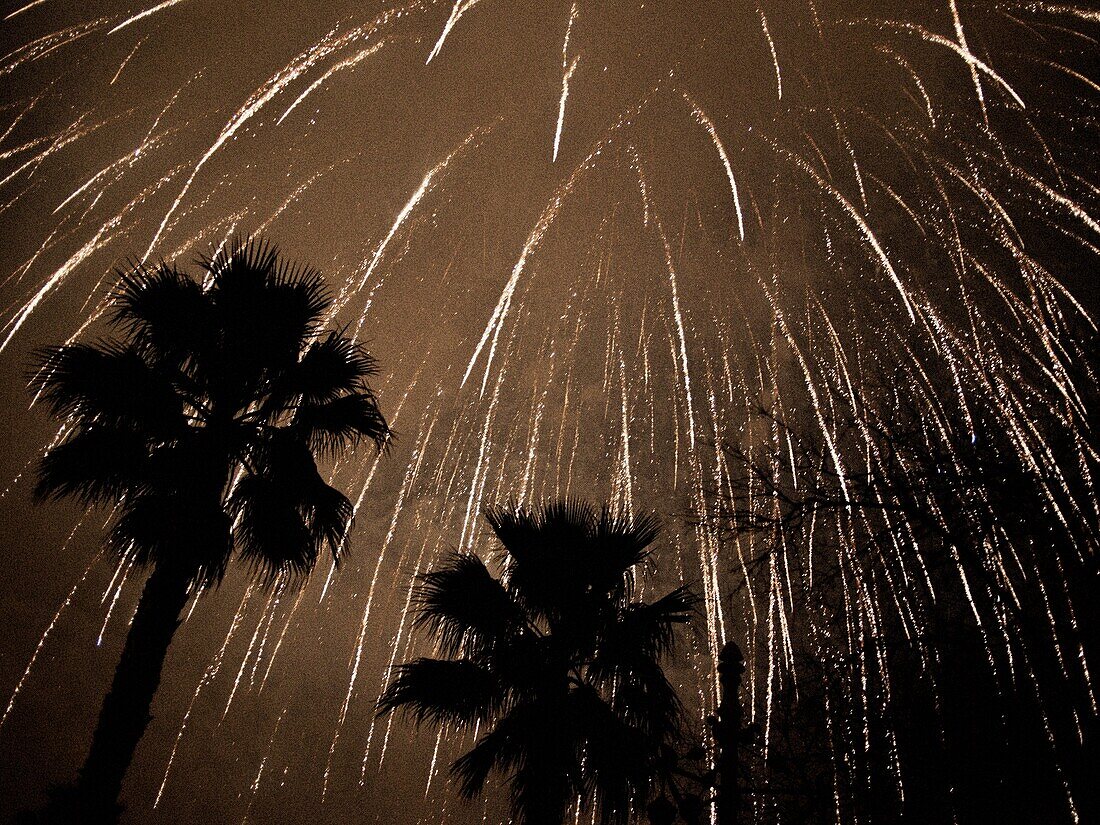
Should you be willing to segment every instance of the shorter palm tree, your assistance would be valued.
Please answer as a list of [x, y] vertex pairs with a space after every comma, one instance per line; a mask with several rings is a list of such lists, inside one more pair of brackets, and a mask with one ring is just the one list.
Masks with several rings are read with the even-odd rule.
[[485, 730], [473, 748], [451, 766], [465, 799], [477, 796], [494, 769], [508, 776], [513, 819], [523, 825], [560, 825], [573, 803], [607, 823], [622, 823], [647, 801], [661, 749], [681, 730], [682, 707], [659, 662], [673, 646], [675, 626], [691, 620], [697, 599], [683, 586], [650, 603], [635, 600], [635, 571], [647, 558], [660, 527], [651, 515], [633, 519], [575, 501], [556, 501], [537, 509], [514, 507], [488, 509], [486, 516], [502, 546], [501, 576], [494, 576], [478, 555], [458, 554], [419, 578], [417, 625], [429, 631], [445, 659], [421, 658], [400, 666], [380, 701], [379, 714], [402, 708], [415, 722]]

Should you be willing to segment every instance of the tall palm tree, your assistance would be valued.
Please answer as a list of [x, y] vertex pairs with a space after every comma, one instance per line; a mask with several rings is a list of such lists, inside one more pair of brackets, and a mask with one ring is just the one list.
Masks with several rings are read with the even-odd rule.
[[268, 584], [303, 579], [326, 544], [337, 559], [352, 519], [352, 503], [319, 475], [316, 457], [332, 457], [365, 438], [381, 449], [390, 433], [367, 380], [376, 373], [374, 360], [359, 343], [321, 326], [331, 302], [318, 272], [283, 262], [274, 246], [262, 241], [237, 242], [201, 262], [201, 280], [163, 264], [155, 268], [137, 266], [120, 280], [109, 317], [114, 336], [91, 344], [69, 344], [44, 350], [31, 387], [65, 425], [64, 437], [41, 461], [36, 491], [39, 500], [73, 496], [88, 505], [109, 504], [116, 508], [106, 545], [122, 559], [150, 570], [86, 759], [77, 782], [74, 802], [85, 822], [116, 819], [121, 784], [146, 725], [166, 654], [190, 593], [220, 582], [234, 553]]
[[650, 603], [635, 600], [635, 569], [645, 561], [660, 527], [652, 516], [631, 519], [575, 501], [558, 501], [536, 509], [513, 507], [487, 510], [487, 518], [502, 546], [501, 575], [497, 578], [476, 554], [456, 554], [440, 567], [419, 577], [417, 624], [432, 635], [444, 659], [420, 658], [400, 666], [380, 701], [379, 713], [402, 709], [417, 722], [485, 730], [473, 748], [451, 766], [464, 799], [478, 796], [493, 769], [508, 775], [513, 818], [523, 825], [559, 825], [574, 802], [584, 811], [596, 811], [603, 823], [622, 823], [646, 801], [659, 751], [680, 729], [681, 706], [659, 663], [674, 643], [674, 627], [691, 619], [696, 600], [683, 586]]

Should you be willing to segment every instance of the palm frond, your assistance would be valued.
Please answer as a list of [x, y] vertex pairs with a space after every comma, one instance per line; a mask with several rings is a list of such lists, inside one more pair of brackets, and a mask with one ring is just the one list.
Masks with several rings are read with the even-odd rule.
[[646, 557], [649, 545], [659, 532], [659, 523], [653, 515], [643, 515], [633, 518], [617, 514], [605, 506], [601, 511], [583, 501], [564, 499], [551, 501], [535, 509], [512, 505], [486, 509], [486, 517], [507, 554], [506, 581], [523, 604], [561, 630], [568, 623], [578, 626], [590, 622], [590, 613], [629, 597], [633, 589], [634, 566]]
[[593, 527], [590, 544], [593, 557], [592, 566], [592, 586], [600, 592], [629, 594], [633, 591], [634, 575], [633, 568], [647, 558], [649, 545], [655, 540], [661, 528], [659, 519], [653, 513], [643, 513], [633, 516], [615, 511], [605, 505]]
[[559, 500], [533, 509], [514, 505], [486, 508], [485, 515], [505, 551], [505, 579], [509, 588], [528, 611], [553, 623], [571, 613], [578, 613], [588, 584], [588, 542], [597, 512], [587, 503], [577, 500]]
[[113, 297], [112, 322], [140, 352], [159, 362], [179, 367], [187, 360], [200, 357], [212, 348], [213, 332], [210, 328], [209, 303], [199, 283], [165, 263], [153, 270], [138, 263], [121, 276]]
[[288, 341], [297, 338], [296, 355], [311, 337], [331, 302], [321, 274], [315, 269], [290, 263], [281, 257], [277, 247], [265, 239], [256, 238], [247, 240], [237, 240], [202, 263], [213, 278], [211, 296], [223, 314], [224, 330], [230, 333], [247, 331], [234, 322], [256, 320]]
[[695, 614], [699, 599], [685, 586], [678, 588], [652, 603], [634, 603], [619, 611], [601, 629], [597, 650], [589, 664], [587, 674], [592, 683], [601, 686], [613, 697], [612, 704], [623, 719], [650, 733], [657, 739], [673, 733], [681, 724], [682, 707], [660, 664], [661, 658], [672, 650], [675, 640], [674, 630], [677, 625], [689, 622]]
[[673, 646], [675, 626], [688, 623], [695, 617], [700, 600], [686, 584], [674, 590], [657, 600], [649, 603], [636, 602], [627, 606], [606, 628], [602, 648], [618, 651], [621, 658], [644, 657], [656, 660], [668, 653]]
[[598, 657], [590, 663], [587, 676], [592, 685], [600, 688], [609, 698], [609, 702], [619, 717], [647, 735], [651, 741], [665, 741], [675, 736], [682, 726], [684, 710], [675, 690], [657, 661], [647, 658], [613, 661], [606, 657]]
[[456, 553], [439, 568], [420, 576], [420, 584], [415, 595], [418, 611], [415, 626], [427, 628], [437, 641], [444, 656], [455, 656], [465, 648], [484, 653], [518, 636], [525, 628], [524, 616], [500, 581], [495, 579], [477, 555]]
[[334, 330], [329, 335], [313, 344], [303, 355], [300, 362], [302, 376], [299, 390], [308, 402], [317, 402], [330, 400], [344, 392], [353, 391], [362, 386], [365, 380], [377, 374], [377, 362], [369, 353], [364, 345]]
[[451, 766], [450, 774], [459, 781], [459, 794], [465, 800], [469, 801], [477, 797], [484, 787], [489, 775], [497, 768], [503, 769], [519, 760], [519, 755], [514, 752], [515, 742], [508, 734], [507, 720], [503, 720], [491, 731], [481, 736], [473, 748], [455, 761]]
[[313, 569], [321, 546], [327, 543], [336, 560], [353, 515], [353, 507], [348, 498], [323, 480], [306, 445], [283, 438], [268, 444], [265, 451], [254, 456], [254, 468], [238, 481], [227, 502], [227, 508], [235, 520], [235, 537], [243, 559], [252, 565], [257, 573], [268, 580], [304, 577]]
[[315, 342], [308, 347], [297, 362], [275, 376], [263, 406], [262, 419], [269, 420], [276, 418], [299, 400], [306, 405], [324, 404], [346, 394], [364, 391], [370, 394], [365, 381], [376, 374], [376, 362], [363, 345], [333, 330], [328, 336]]
[[486, 508], [484, 515], [508, 555], [517, 563], [521, 563], [531, 556], [542, 556], [566, 552], [571, 549], [586, 544], [592, 533], [598, 513], [589, 503], [576, 499], [551, 500], [540, 507], [530, 508], [514, 504]]
[[599, 821], [605, 825], [625, 825], [634, 809], [645, 802], [658, 752], [652, 738], [626, 721], [594, 690], [580, 689], [570, 693], [568, 715], [581, 745], [583, 756], [583, 808], [596, 807]]
[[97, 503], [114, 503], [145, 488], [148, 481], [148, 452], [145, 440], [131, 431], [100, 427], [74, 430], [63, 442], [48, 451], [39, 464], [34, 496], [37, 501], [73, 496], [86, 505]]
[[254, 273], [258, 278], [265, 279], [272, 275], [278, 260], [279, 252], [278, 246], [265, 238], [242, 236], [236, 236], [227, 243], [219, 247], [210, 255], [200, 255], [196, 263], [215, 281], [231, 269], [239, 273]]
[[391, 437], [390, 429], [372, 393], [361, 390], [318, 404], [303, 404], [299, 409], [292, 426], [317, 451], [328, 454], [335, 454], [366, 439], [373, 441], [377, 449], [382, 450]]
[[320, 274], [310, 269], [293, 267], [281, 261], [276, 247], [262, 239], [238, 240], [200, 262], [210, 275], [212, 284], [205, 294], [211, 306], [213, 322], [219, 333], [217, 351], [221, 357], [207, 359], [204, 366], [208, 374], [206, 383], [219, 401], [218, 406], [242, 409], [255, 401], [255, 395], [271, 384], [274, 376], [296, 365], [302, 351], [316, 336], [330, 300]]
[[31, 388], [45, 400], [53, 414], [60, 418], [75, 418], [84, 424], [131, 430], [153, 439], [175, 438], [186, 425], [181, 397], [175, 391], [170, 375], [147, 364], [137, 351], [116, 341], [107, 340], [94, 344], [70, 344], [41, 350], [36, 371], [31, 380]]
[[216, 495], [203, 495], [199, 490], [189, 493], [153, 491], [142, 493], [126, 502], [110, 533], [109, 544], [118, 554], [128, 556], [141, 566], [153, 565], [180, 570], [201, 586], [217, 583], [223, 577], [232, 546], [229, 519]]
[[317, 556], [317, 546], [300, 511], [298, 497], [293, 490], [269, 476], [248, 474], [238, 482], [229, 501], [228, 507], [235, 520], [234, 538], [241, 557], [261, 580], [271, 582], [284, 578], [303, 576], [312, 570]]
[[561, 817], [554, 819], [554, 806], [564, 810], [575, 789], [579, 787], [577, 772], [577, 754], [568, 729], [561, 724], [566, 721], [551, 708], [537, 702], [517, 706], [498, 720], [492, 730], [482, 736], [472, 749], [453, 763], [449, 772], [459, 781], [459, 793], [467, 801], [481, 792], [490, 773], [496, 770], [510, 777], [513, 821], [523, 823], [542, 813], [542, 821], [561, 821]]
[[345, 539], [351, 528], [354, 518], [354, 506], [348, 497], [339, 490], [323, 481], [318, 473], [311, 483], [304, 487], [302, 503], [304, 517], [311, 536], [318, 549], [323, 545], [328, 545], [334, 561], [338, 563], [343, 555]]
[[463, 726], [488, 719], [498, 712], [506, 700], [497, 681], [490, 670], [470, 660], [446, 660], [421, 658], [399, 666], [378, 704], [377, 712], [380, 716], [400, 709], [418, 724], [425, 722]]

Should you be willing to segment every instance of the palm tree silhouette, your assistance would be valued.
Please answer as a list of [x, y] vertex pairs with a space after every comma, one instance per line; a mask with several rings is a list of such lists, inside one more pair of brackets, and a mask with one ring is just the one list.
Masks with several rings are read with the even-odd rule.
[[524, 825], [559, 825], [574, 802], [585, 812], [595, 812], [603, 823], [624, 823], [632, 812], [645, 804], [661, 747], [679, 732], [682, 708], [659, 662], [673, 646], [675, 625], [690, 621], [697, 599], [683, 586], [650, 603], [635, 600], [635, 568], [646, 560], [660, 526], [652, 515], [631, 519], [575, 501], [556, 501], [536, 509], [513, 507], [488, 509], [486, 516], [502, 546], [501, 576], [495, 578], [483, 561], [474, 554], [455, 554], [442, 567], [420, 576], [417, 625], [432, 634], [444, 659], [420, 658], [400, 666], [379, 703], [380, 715], [401, 708], [417, 722], [465, 728], [477, 725], [487, 728], [474, 747], [451, 766], [464, 799], [476, 797], [494, 768], [509, 776], [513, 820]]
[[90, 344], [69, 344], [44, 350], [31, 386], [65, 425], [65, 438], [42, 459], [35, 493], [39, 500], [72, 496], [87, 504], [109, 504], [117, 507], [106, 545], [123, 559], [151, 569], [74, 793], [67, 793], [70, 821], [105, 822], [118, 818], [121, 783], [148, 722], [164, 659], [190, 593], [220, 582], [235, 551], [267, 585], [300, 581], [309, 573], [325, 543], [337, 559], [353, 514], [351, 502], [318, 474], [316, 457], [333, 457], [365, 438], [382, 449], [390, 432], [366, 379], [376, 373], [374, 360], [359, 343], [321, 326], [331, 301], [316, 270], [290, 265], [265, 241], [237, 242], [201, 262], [202, 281], [163, 264], [154, 269], [138, 265], [121, 279], [109, 321], [116, 336]]

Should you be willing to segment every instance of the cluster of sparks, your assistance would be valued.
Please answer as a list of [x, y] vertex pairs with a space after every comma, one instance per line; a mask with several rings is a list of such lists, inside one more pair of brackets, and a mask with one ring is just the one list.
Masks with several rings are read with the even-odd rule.
[[[414, 578], [455, 548], [487, 553], [491, 545], [479, 516], [485, 505], [574, 495], [606, 501], [625, 512], [656, 508], [670, 516], [659, 560], [661, 575], [694, 584], [705, 598], [703, 632], [691, 642], [681, 690], [701, 721], [717, 703], [716, 655], [729, 638], [746, 647], [749, 709], [769, 737], [781, 685], [799, 680], [799, 652], [854, 662], [855, 682], [829, 701], [838, 764], [869, 745], [858, 722], [889, 709], [891, 672], [874, 640], [891, 615], [916, 638], [937, 587], [915, 585], [927, 563], [906, 525], [896, 525], [896, 564], [873, 569], [839, 519], [817, 553], [836, 553], [841, 583], [814, 587], [814, 546], [800, 550], [810, 586], [795, 584], [785, 554], [772, 552], [761, 565], [751, 536], [729, 541], [716, 502], [737, 475], [721, 445], [738, 444], [751, 455], [791, 454], [789, 471], [797, 475], [789, 434], [753, 427], [751, 410], [761, 403], [810, 422], [824, 445], [823, 467], [847, 497], [846, 478], [873, 465], [873, 442], [842, 438], [834, 422], [864, 406], [863, 376], [900, 360], [915, 375], [931, 363], [946, 379], [908, 388], [928, 415], [928, 438], [940, 438], [939, 417], [967, 414], [959, 386], [991, 401], [1021, 462], [1057, 484], [1061, 467], [1029, 416], [1028, 391], [1064, 407], [1067, 433], [1086, 415], [1063, 333], [1093, 323], [1049, 262], [1030, 250], [1022, 224], [1038, 225], [1094, 264], [1100, 249], [1100, 179], [1072, 135], [1095, 130], [1100, 86], [1073, 57], [1096, 48], [1100, 15], [1085, 8], [1030, 2], [920, 2], [906, 21], [827, 13], [808, 0], [801, 29], [760, 4], [751, 10], [761, 55], [751, 115], [691, 88], [692, 72], [669, 66], [620, 111], [591, 118], [577, 90], [598, 82], [601, 42], [578, 1], [546, 5], [547, 29], [560, 39], [560, 88], [537, 90], [553, 100], [539, 157], [552, 184], [505, 268], [490, 256], [469, 264], [475, 230], [465, 231], [463, 205], [494, 193], [470, 193], [462, 171], [492, 153], [506, 114], [478, 124], [424, 165], [366, 247], [321, 262], [336, 295], [331, 319], [369, 341], [385, 370], [377, 389], [400, 440], [387, 456], [350, 456], [329, 469], [358, 510], [349, 566], [320, 570], [301, 591], [248, 585], [228, 617], [208, 611], [200, 593], [190, 608], [224, 633], [180, 719], [152, 806], [184, 787], [177, 774], [198, 716], [212, 727], [263, 702], [277, 706], [270, 735], [259, 736], [245, 789], [245, 819], [274, 786], [315, 780], [317, 804], [374, 781], [395, 746], [397, 720], [372, 715], [391, 668], [419, 652], [412, 626]], [[312, 169], [293, 163], [281, 187], [245, 202], [228, 197], [241, 149], [323, 113], [327, 100], [389, 53], [420, 55], [420, 72], [454, 71], [445, 59], [463, 33], [510, 11], [497, 0], [412, 0], [339, 25], [268, 72], [266, 81], [205, 119], [184, 106], [220, 66], [196, 66], [176, 88], [148, 88], [149, 113], [101, 107], [91, 79], [57, 126], [55, 87], [69, 89], [65, 58], [81, 47], [123, 57], [87, 76], [116, 89], [193, 0], [170, 0], [137, 11], [85, 20], [29, 39], [0, 58], [5, 83], [36, 67], [36, 87], [0, 107], [0, 214], [42, 229], [5, 278], [0, 352], [11, 355], [58, 295], [79, 314], [68, 328], [48, 333], [71, 341], [95, 328], [104, 311], [114, 268], [128, 258], [173, 260], [245, 232], [268, 231], [292, 249], [310, 192], [356, 164], [373, 161], [370, 145], [342, 157], [322, 149]], [[342, 679], [326, 730], [309, 732], [321, 768], [305, 768], [288, 737], [295, 726], [294, 691], [274, 687], [294, 680], [323, 636]], [[98, 559], [82, 576], [44, 632], [0, 719], [6, 723], [63, 611], [108, 568], [98, 639], [124, 621], [116, 607], [142, 578], [118, 560]], [[956, 556], [958, 581], [991, 648], [1010, 644], [1010, 624], [984, 612], [972, 590], [1000, 586], [1014, 599], [1012, 546], [989, 548], [990, 578], [979, 580]], [[897, 69], [881, 111], [867, 110], [802, 57], [792, 71], [793, 38], [823, 61], [840, 53], [849, 75]], [[1026, 82], [976, 46], [973, 17], [1034, 31], [1037, 45], [1011, 63], [1043, 70], [1042, 82]], [[425, 817], [450, 809], [442, 769], [470, 741], [440, 730], [425, 763]], [[1089, 662], [1052, 628], [1067, 680], [1082, 680], [1095, 715]], [[1064, 519], [1067, 540], [1083, 556], [1094, 551], [1071, 523], [1097, 524], [1094, 489], [1092, 503], [1078, 500]], [[134, 141], [98, 168], [80, 150], [106, 132]], [[9, 13], [2, 25], [46, 26], [54, 0], [36, 0]], [[836, 768], [836, 821], [852, 821], [845, 806], [860, 778]], [[386, 312], [423, 320], [404, 340], [386, 340]], [[1046, 384], [1026, 390], [1014, 383], [1019, 361], [1038, 364]], [[673, 150], [696, 158], [689, 182], [663, 167]], [[81, 183], [61, 192], [58, 168], [79, 163]], [[1034, 580], [1047, 600], [1069, 599], [1062, 582]], [[569, 141], [572, 124], [590, 122], [588, 146]], [[1096, 459], [1078, 437], [1077, 466]], [[416, 257], [423, 244], [434, 252], [428, 272]], [[1074, 787], [1065, 783], [1066, 810], [1075, 817]], [[903, 800], [905, 765], [898, 765], [898, 797]]]

